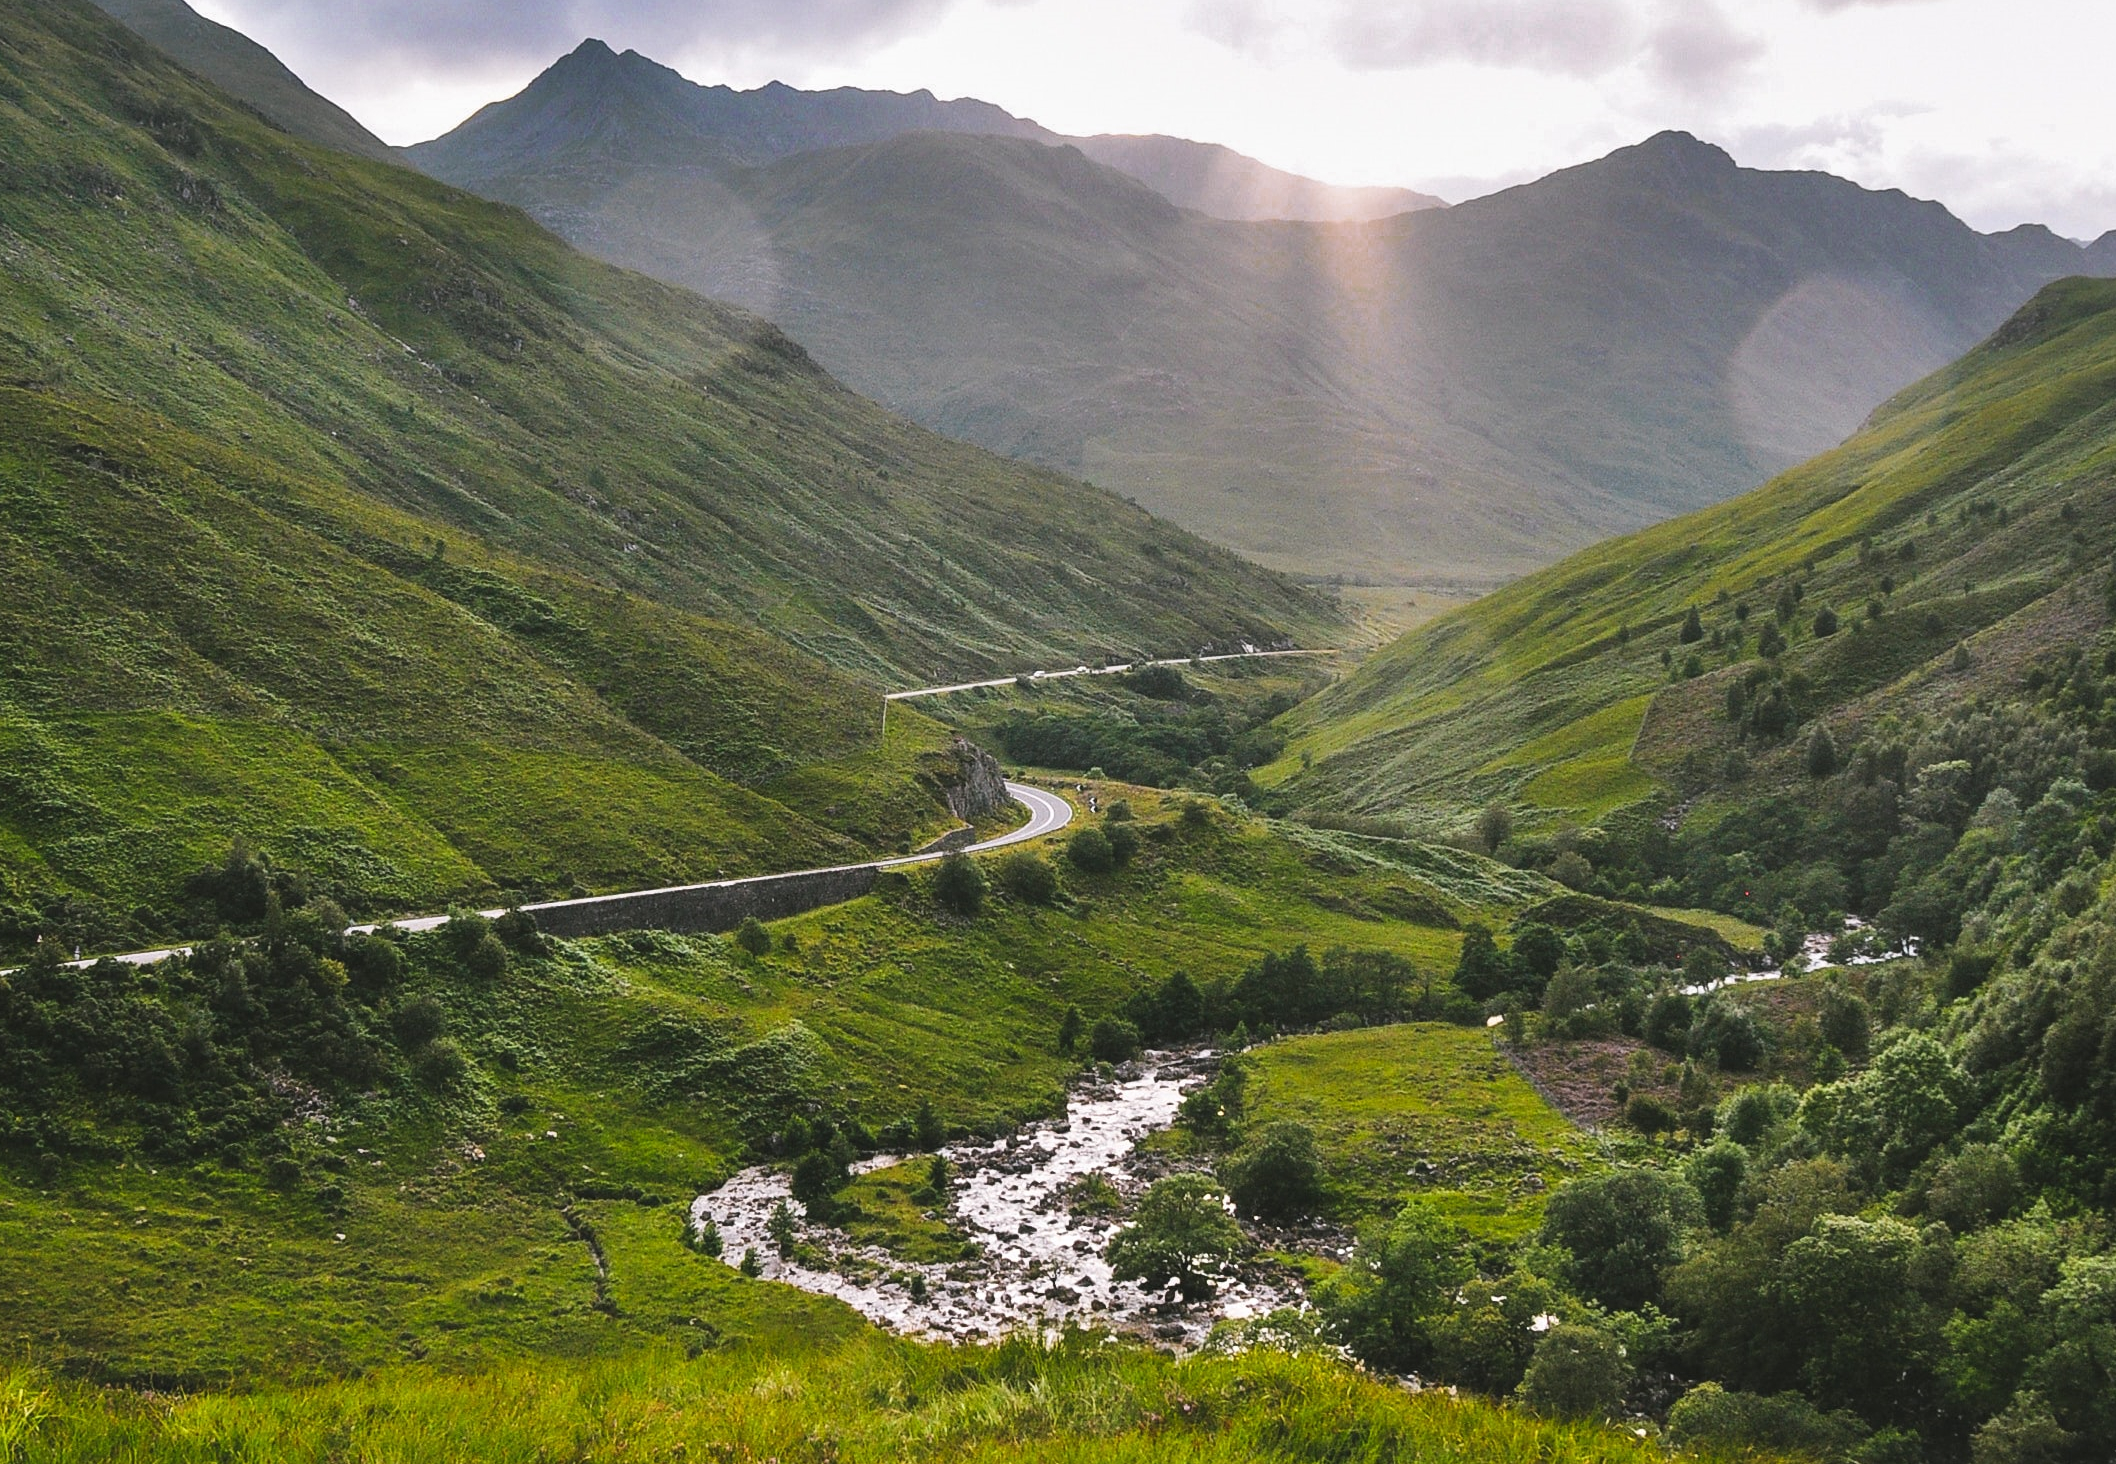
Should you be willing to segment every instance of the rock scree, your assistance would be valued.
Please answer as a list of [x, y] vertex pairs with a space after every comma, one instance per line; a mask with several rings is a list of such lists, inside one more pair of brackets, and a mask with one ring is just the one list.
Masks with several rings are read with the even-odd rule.
[[[1103, 1251], [1124, 1220], [1104, 1213], [1073, 1213], [1068, 1197], [1082, 1178], [1098, 1174], [1130, 1203], [1170, 1167], [1158, 1156], [1139, 1152], [1140, 1140], [1173, 1124], [1186, 1087], [1198, 1087], [1216, 1067], [1208, 1054], [1149, 1053], [1108, 1080], [1089, 1079], [1071, 1093], [1065, 1118], [1035, 1123], [996, 1143], [953, 1145], [942, 1151], [954, 1170], [945, 1217], [978, 1247], [973, 1260], [916, 1264], [854, 1241], [841, 1229], [800, 1220], [795, 1257], [779, 1258], [766, 1231], [773, 1208], [790, 1195], [789, 1176], [775, 1165], [747, 1169], [692, 1204], [694, 1228], [710, 1219], [719, 1229], [728, 1266], [754, 1247], [765, 1277], [838, 1298], [882, 1326], [911, 1335], [957, 1340], [995, 1339], [1017, 1331], [1065, 1325], [1098, 1326], [1180, 1348], [1198, 1347], [1218, 1320], [1254, 1318], [1303, 1301], [1295, 1281], [1248, 1267], [1209, 1301], [1187, 1306], [1171, 1291], [1113, 1280]], [[902, 1162], [902, 1156], [881, 1156], [855, 1166], [862, 1173]]]

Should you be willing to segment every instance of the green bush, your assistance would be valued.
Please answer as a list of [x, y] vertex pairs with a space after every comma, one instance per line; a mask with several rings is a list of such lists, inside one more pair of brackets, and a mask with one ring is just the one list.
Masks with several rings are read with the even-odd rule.
[[1129, 1061], [1138, 1056], [1141, 1050], [1141, 1042], [1138, 1030], [1131, 1022], [1119, 1018], [1105, 1017], [1095, 1023], [1089, 1034], [1089, 1050], [1095, 1061], [1115, 1064]]
[[1288, 1121], [1272, 1124], [1244, 1144], [1238, 1153], [1221, 1168], [1220, 1176], [1241, 1214], [1274, 1223], [1286, 1223], [1313, 1213], [1323, 1201], [1322, 1175], [1314, 1134], [1305, 1124]]
[[1320, 1285], [1315, 1298], [1334, 1338], [1367, 1363], [1399, 1372], [1428, 1371], [1435, 1357], [1434, 1328], [1454, 1308], [1457, 1289], [1474, 1274], [1467, 1253], [1467, 1237], [1426, 1202], [1413, 1200], [1388, 1223], [1362, 1231], [1352, 1259]]
[[1621, 1403], [1632, 1373], [1617, 1338], [1598, 1328], [1573, 1324], [1561, 1324], [1551, 1327], [1539, 1343], [1518, 1391], [1524, 1402], [1538, 1414], [1555, 1418], [1589, 1420], [1608, 1418]]
[[1001, 890], [1011, 897], [1024, 903], [1039, 906], [1051, 906], [1059, 897], [1061, 889], [1056, 869], [1040, 853], [1030, 850], [1017, 850], [1004, 857], [997, 866], [996, 882]]
[[943, 858], [932, 880], [932, 897], [946, 910], [963, 917], [973, 917], [981, 911], [989, 886], [984, 872], [975, 860], [961, 853], [951, 853]]
[[748, 955], [759, 958], [769, 953], [772, 947], [771, 935], [765, 926], [753, 916], [745, 917], [734, 936], [735, 944]]
[[1866, 1437], [1866, 1428], [1851, 1413], [1824, 1413], [1799, 1393], [1786, 1392], [1771, 1396], [1725, 1390], [1719, 1383], [1705, 1382], [1692, 1389], [1673, 1405], [1668, 1416], [1668, 1437], [1679, 1446], [1801, 1454], [1824, 1459], [1841, 1458]]
[[1067, 843], [1067, 857], [1074, 866], [1085, 874], [1098, 876], [1110, 874], [1116, 868], [1116, 857], [1110, 839], [1101, 828], [1089, 824], [1073, 833]]

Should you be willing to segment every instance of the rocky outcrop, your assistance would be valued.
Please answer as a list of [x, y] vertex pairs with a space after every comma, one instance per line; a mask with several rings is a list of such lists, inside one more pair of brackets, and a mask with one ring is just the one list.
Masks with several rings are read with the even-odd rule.
[[951, 747], [952, 769], [942, 771], [940, 779], [944, 798], [951, 811], [965, 822], [974, 824], [1005, 807], [1009, 800], [1001, 767], [993, 755], [966, 739], [957, 737]]

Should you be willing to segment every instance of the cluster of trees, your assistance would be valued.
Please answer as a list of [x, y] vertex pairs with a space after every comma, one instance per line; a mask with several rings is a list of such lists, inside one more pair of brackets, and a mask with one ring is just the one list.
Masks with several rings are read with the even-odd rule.
[[1286, 952], [1268, 954], [1230, 979], [1198, 983], [1182, 971], [1133, 996], [1122, 1009], [1089, 1025], [1077, 1010], [1069, 1011], [1059, 1031], [1059, 1049], [1072, 1054], [1085, 1042], [1087, 1052], [1098, 1061], [1119, 1062], [1136, 1055], [1142, 1046], [1167, 1046], [1221, 1036], [1237, 1047], [1277, 1032], [1328, 1026], [1362, 1026], [1409, 1020], [1449, 1020], [1471, 1025], [1482, 1019], [1482, 1008], [1436, 974], [1390, 952], [1330, 948], [1318, 959], [1303, 945]]
[[[504, 973], [514, 953], [540, 948], [533, 922], [517, 914], [496, 923], [461, 914], [418, 944], [424, 981], [410, 990], [411, 943], [398, 933], [346, 936], [344, 912], [325, 899], [287, 910], [276, 886], [247, 883], [232, 887], [235, 899], [261, 898], [255, 937], [217, 939], [146, 969], [111, 959], [73, 968], [49, 941], [0, 984], [0, 1145], [47, 1164], [72, 1156], [136, 1153], [171, 1160], [217, 1157], [228, 1163], [288, 1166], [284, 1080], [348, 1100], [377, 1087], [444, 1093], [464, 1079], [470, 1064], [450, 1035], [444, 994], [451, 983], [487, 985]], [[227, 870], [247, 876], [246, 860], [230, 859]]]
[[1294, 703], [1283, 693], [1261, 699], [1255, 706], [1237, 709], [1188, 683], [1174, 667], [1158, 667], [1127, 675], [1119, 683], [1144, 700], [1129, 710], [1014, 712], [995, 727], [994, 736], [1011, 760], [1029, 765], [1085, 771], [1097, 768], [1120, 780], [1156, 787], [1196, 786], [1215, 792], [1230, 791], [1221, 784], [1246, 781], [1245, 771], [1275, 759], [1283, 749], [1284, 737], [1268, 724]]

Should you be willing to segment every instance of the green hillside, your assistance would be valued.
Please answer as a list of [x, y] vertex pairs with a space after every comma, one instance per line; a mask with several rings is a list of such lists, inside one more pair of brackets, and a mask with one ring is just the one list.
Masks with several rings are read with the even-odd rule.
[[206, 920], [182, 886], [238, 838], [354, 911], [382, 913], [475, 894], [599, 889], [775, 868], [905, 846], [949, 824], [934, 781], [945, 734], [914, 714], [893, 720], [890, 747], [876, 748], [882, 685], [1115, 652], [1330, 634], [1335, 614], [1320, 602], [1101, 493], [931, 437], [850, 396], [765, 324], [585, 259], [521, 218], [410, 173], [300, 144], [195, 81], [85, 4], [0, 8], [0, 216], [9, 266], [0, 294], [0, 421], [1, 726], [8, 743], [0, 847], [9, 946], [47, 928], [91, 945], [161, 938]]
[[308, 88], [272, 53], [242, 33], [199, 16], [184, 0], [96, 0], [98, 6], [191, 70], [253, 106], [274, 124], [311, 143], [377, 160], [394, 160], [397, 153], [342, 109]]
[[1313, 808], [1396, 817], [1428, 830], [1462, 828], [1488, 802], [1510, 803], [1534, 825], [1593, 824], [1625, 810], [1663, 810], [1696, 821], [1729, 804], [1808, 789], [1805, 755], [1817, 727], [1826, 727], [1847, 767], [1861, 745], [1917, 741], [1917, 728], [1970, 705], [2008, 706], [2034, 696], [2025, 678], [2037, 660], [2090, 646], [2103, 623], [2102, 587], [2116, 515], [2108, 478], [2116, 456], [2116, 285], [2072, 280], [2052, 286], [1968, 358], [1896, 397], [1847, 445], [1734, 502], [1594, 548], [1410, 634], [1286, 719], [1288, 754], [1261, 776]]

